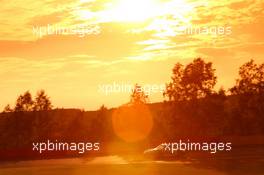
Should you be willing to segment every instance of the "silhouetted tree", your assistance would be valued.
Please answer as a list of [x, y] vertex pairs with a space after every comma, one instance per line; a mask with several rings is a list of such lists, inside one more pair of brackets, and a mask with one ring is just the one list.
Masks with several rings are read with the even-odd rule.
[[100, 112], [104, 112], [107, 111], [107, 107], [103, 104], [99, 109]]
[[174, 67], [172, 71], [173, 71], [173, 74], [171, 78], [172, 80], [173, 81], [167, 84], [166, 85], [166, 89], [163, 95], [168, 97], [170, 99], [168, 100], [177, 101], [175, 100], [179, 101], [183, 100], [185, 95], [184, 94], [184, 87], [182, 85], [182, 81], [183, 77], [184, 69], [183, 65], [179, 63], [176, 63]]
[[232, 94], [263, 94], [264, 90], [264, 64], [257, 65], [259, 64], [254, 63], [254, 60], [250, 60], [250, 61], [241, 66], [239, 70], [239, 74], [240, 78], [236, 80], [236, 85], [232, 88], [230, 90]]
[[4, 108], [3, 113], [13, 112], [13, 110], [8, 103]]
[[22, 95], [21, 95], [17, 98], [15, 107], [14, 111], [18, 112], [21, 111], [32, 111], [33, 109], [34, 102], [33, 102], [31, 94], [29, 91], [27, 91]]
[[141, 86], [137, 84], [136, 84], [133, 90], [132, 89], [132, 93], [130, 97], [130, 103], [132, 104], [136, 104], [147, 103], [148, 101], [148, 95], [146, 95]]
[[226, 90], [222, 87], [221, 87], [218, 92], [218, 95], [225, 97], [226, 95]]
[[172, 82], [166, 84], [166, 89], [163, 95], [166, 97], [168, 97], [170, 101], [175, 101], [190, 100], [204, 97], [208, 95], [211, 95], [213, 91], [213, 87], [215, 86], [216, 82], [215, 69], [212, 68], [212, 63], [210, 62], [206, 63], [205, 61], [200, 58], [196, 58], [198, 59], [193, 60], [193, 62], [184, 67], [179, 63], [177, 63], [173, 69]]
[[38, 90], [34, 103], [34, 110], [39, 111], [47, 110], [51, 110], [52, 109], [52, 105], [49, 97], [46, 95], [44, 90], [40, 90], [39, 92]]

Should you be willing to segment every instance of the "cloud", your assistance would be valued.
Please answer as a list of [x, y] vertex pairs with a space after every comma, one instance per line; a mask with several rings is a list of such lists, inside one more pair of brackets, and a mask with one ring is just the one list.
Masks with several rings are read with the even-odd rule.
[[231, 50], [233, 49], [227, 48], [213, 48], [209, 47], [211, 48], [200, 48], [196, 49], [197, 53], [200, 53], [210, 57], [216, 58], [223, 57], [228, 57], [233, 56], [236, 54]]
[[101, 24], [102, 32], [97, 35], [89, 35], [85, 37], [72, 36], [58, 35], [53, 35], [44, 37], [35, 41], [21, 41], [17, 40], [13, 41], [4, 40], [0, 41], [0, 57], [18, 57], [30, 59], [42, 59], [55, 57], [62, 57], [72, 55], [80, 54], [84, 54], [94, 56], [98, 59], [108, 60], [114, 59], [118, 59], [130, 55], [136, 49], [140, 47], [134, 43], [148, 37], [150, 34], [146, 33], [142, 34], [136, 34], [128, 33], [127, 30], [113, 24]]
[[61, 22], [67, 15], [68, 17], [67, 12], [56, 12], [46, 15], [39, 15], [35, 16], [29, 20], [28, 25], [32, 27], [33, 26], [45, 26], [49, 24], [55, 24]]

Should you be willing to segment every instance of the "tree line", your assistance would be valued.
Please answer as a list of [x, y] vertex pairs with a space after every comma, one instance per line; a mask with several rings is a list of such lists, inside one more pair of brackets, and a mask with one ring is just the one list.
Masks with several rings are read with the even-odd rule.
[[14, 108], [11, 108], [11, 106], [9, 104], [4, 107], [3, 113], [12, 112], [32, 111], [40, 111], [51, 110], [53, 106], [52, 105], [50, 98], [51, 97], [48, 97], [44, 90], [39, 90], [33, 100], [31, 93], [28, 91], [27, 91], [23, 94], [19, 95], [16, 101]]
[[[218, 90], [220, 91], [215, 91], [214, 87], [215, 87], [217, 80], [215, 73], [216, 70], [213, 68], [213, 64], [210, 62], [206, 62], [201, 58], [196, 58], [190, 63], [185, 66], [180, 63], [176, 63], [172, 70], [171, 82], [166, 83], [166, 87], [163, 93], [164, 99], [173, 102], [186, 101], [198, 99], [216, 95], [226, 96], [227, 92], [232, 95], [263, 95], [264, 91], [264, 63], [258, 65], [252, 59], [244, 64], [239, 68], [239, 77], [236, 81], [236, 83], [233, 87], [226, 91], [223, 87]], [[50, 99], [46, 94], [44, 90], [41, 90], [37, 92], [35, 99], [33, 99], [31, 93], [28, 91], [18, 97], [14, 108], [11, 108], [9, 104], [4, 108], [3, 112], [35, 111], [51, 110], [53, 106]], [[142, 90], [140, 85], [136, 84], [131, 94], [130, 99], [130, 103], [145, 103], [149, 102], [148, 97]]]
[[[226, 91], [222, 86], [217, 92], [214, 88], [216, 84], [217, 80], [215, 73], [216, 70], [213, 67], [211, 62], [206, 62], [201, 58], [197, 58], [190, 63], [185, 66], [180, 63], [175, 64], [172, 71], [171, 81], [168, 83], [166, 83], [166, 88], [163, 94], [164, 98], [169, 101], [172, 102], [188, 101], [217, 95], [225, 97], [228, 93], [231, 95], [264, 95], [264, 63], [258, 65], [252, 60], [248, 61], [239, 68], [239, 77], [236, 81], [235, 85]], [[145, 103], [148, 101], [148, 97], [145, 93], [141, 91], [142, 87], [136, 84], [131, 96], [131, 102], [138, 103], [138, 102]]]

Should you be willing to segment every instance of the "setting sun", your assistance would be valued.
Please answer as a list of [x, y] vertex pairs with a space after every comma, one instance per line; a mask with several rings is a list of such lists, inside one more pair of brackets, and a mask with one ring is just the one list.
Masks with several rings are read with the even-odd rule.
[[109, 10], [109, 18], [116, 21], [133, 22], [140, 22], [154, 17], [157, 16], [159, 11], [158, 10], [159, 5], [157, 1], [153, 0], [143, 0], [145, 1], [137, 0], [121, 0], [117, 2], [111, 10]]

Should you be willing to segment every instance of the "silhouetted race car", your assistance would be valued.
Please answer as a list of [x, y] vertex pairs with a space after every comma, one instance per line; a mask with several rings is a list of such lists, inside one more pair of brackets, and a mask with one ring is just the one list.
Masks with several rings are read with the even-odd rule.
[[172, 154], [172, 152], [171, 151], [167, 149], [165, 144], [161, 144], [157, 146], [158, 147], [148, 149], [144, 151], [144, 155], [145, 157], [157, 160], [175, 160], [184, 159], [186, 154], [185, 152], [181, 151], [177, 151]]

